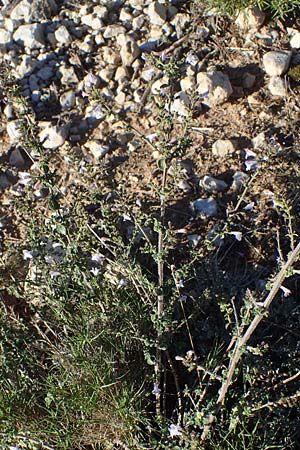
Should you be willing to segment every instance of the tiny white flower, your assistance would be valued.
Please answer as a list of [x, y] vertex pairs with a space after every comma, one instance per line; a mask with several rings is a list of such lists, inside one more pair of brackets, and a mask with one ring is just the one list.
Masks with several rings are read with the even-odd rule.
[[154, 383], [153, 386], [152, 394], [155, 395], [159, 395], [161, 393], [161, 389], [159, 387], [157, 383]]
[[95, 263], [100, 264], [103, 262], [104, 256], [100, 253], [93, 253], [91, 257], [91, 261]]
[[121, 278], [117, 287], [118, 289], [121, 288], [126, 287], [124, 286], [128, 285], [128, 280], [122, 278], [122, 280]]
[[23, 257], [25, 260], [29, 260], [33, 258], [34, 256], [34, 252], [32, 251], [27, 250], [23, 250]]
[[180, 280], [176, 282], [176, 287], [179, 288], [184, 288], [184, 284], [182, 280]]
[[95, 276], [99, 275], [99, 274], [101, 271], [102, 270], [96, 267], [94, 267], [90, 269], [90, 272]]
[[51, 264], [55, 263], [55, 258], [54, 260], [53, 256], [48, 256], [48, 255], [44, 257], [44, 259], [47, 264]]
[[146, 138], [150, 143], [154, 143], [153, 142], [157, 137], [157, 133], [151, 133], [153, 134], [146, 135]]
[[234, 236], [236, 240], [241, 241], [242, 239], [242, 233], [237, 231], [233, 231], [233, 232], [228, 233]]
[[182, 435], [182, 433], [181, 429], [178, 425], [172, 424], [168, 427], [169, 433], [171, 438]]
[[26, 186], [32, 182], [31, 174], [28, 172], [20, 172], [18, 173], [19, 177], [19, 184]]
[[57, 271], [50, 271], [50, 278], [53, 279], [61, 275], [61, 273]]
[[287, 288], [283, 286], [280, 286], [280, 288], [283, 292], [284, 297], [289, 297], [287, 296], [291, 295], [292, 292]]
[[123, 214], [122, 217], [123, 217], [123, 221], [131, 221], [132, 220], [130, 216], [127, 214]]

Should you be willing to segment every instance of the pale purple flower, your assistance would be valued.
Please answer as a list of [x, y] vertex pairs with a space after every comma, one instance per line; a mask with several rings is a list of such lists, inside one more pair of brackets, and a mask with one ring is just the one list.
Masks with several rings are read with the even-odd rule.
[[50, 271], [50, 277], [51, 279], [55, 279], [57, 277], [61, 275], [61, 273], [57, 271]]
[[250, 203], [246, 205], [243, 209], [246, 211], [252, 211], [255, 205], [255, 204], [254, 202], [250, 202]]
[[85, 77], [84, 83], [85, 87], [85, 88], [89, 89], [97, 85], [98, 81], [98, 79], [94, 74], [90, 73]]
[[98, 120], [102, 119], [104, 115], [103, 111], [100, 105], [96, 106], [93, 110], [93, 117]]
[[287, 288], [281, 285], [280, 288], [283, 292], [284, 297], [289, 297], [287, 296], [291, 295], [292, 292]]
[[186, 302], [187, 300], [187, 295], [181, 295], [180, 299], [182, 302]]
[[90, 271], [94, 276], [98, 276], [101, 271], [102, 270], [96, 267], [94, 267], [90, 269]]
[[159, 395], [161, 393], [161, 389], [159, 387], [157, 383], [154, 383], [153, 386], [152, 394], [155, 395]]
[[27, 250], [23, 250], [23, 257], [26, 261], [27, 260], [33, 259], [34, 256], [34, 252], [32, 251]]
[[181, 429], [178, 425], [172, 424], [168, 427], [169, 433], [171, 438], [182, 435], [182, 433]]
[[245, 153], [245, 159], [252, 158], [256, 158], [257, 156], [255, 152], [247, 148], [244, 149]]
[[47, 254], [44, 259], [47, 264], [54, 264], [55, 262], [55, 260], [53, 256], [48, 256]]
[[258, 165], [257, 161], [255, 160], [247, 160], [245, 161], [246, 171], [257, 170], [259, 166]]
[[241, 241], [242, 239], [242, 233], [238, 231], [233, 231], [229, 233], [229, 234], [234, 236], [237, 241]]
[[190, 53], [186, 58], [185, 62], [188, 64], [190, 64], [192, 66], [196, 66], [199, 61], [199, 59], [197, 55], [193, 53]]

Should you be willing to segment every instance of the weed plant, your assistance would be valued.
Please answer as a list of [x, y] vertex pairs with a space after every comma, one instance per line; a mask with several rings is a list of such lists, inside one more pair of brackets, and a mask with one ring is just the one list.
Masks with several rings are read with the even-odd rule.
[[[87, 163], [79, 184], [64, 198], [54, 155], [44, 149], [35, 137], [35, 122], [13, 83], [3, 77], [3, 89], [13, 105], [19, 103], [19, 117], [23, 119], [23, 146], [32, 164], [32, 177], [36, 177], [48, 192], [43, 199], [35, 199], [30, 185], [24, 188], [23, 194], [15, 203], [15, 213], [19, 216], [23, 238], [3, 249], [1, 284], [1, 337], [0, 418], [1, 445], [37, 449], [179, 449], [231, 449], [235, 450], [295, 448], [300, 437], [297, 410], [299, 395], [297, 384], [300, 359], [298, 326], [300, 313], [296, 282], [299, 247], [297, 240], [299, 225], [295, 216], [296, 206], [290, 199], [277, 197], [275, 223], [281, 226], [277, 241], [261, 263], [232, 268], [232, 260], [260, 245], [243, 206], [252, 201], [248, 183], [210, 236], [207, 222], [201, 222], [203, 233], [200, 245], [181, 242], [169, 222], [169, 214], [173, 204], [176, 178], [176, 161], [185, 157], [191, 145], [189, 116], [180, 124], [170, 112], [174, 84], [179, 78], [181, 65], [170, 61], [160, 61], [158, 66], [169, 79], [169, 84], [157, 99], [158, 144], [150, 144], [143, 134], [120, 116], [95, 90], [88, 95], [106, 110], [109, 120], [123, 120], [124, 126], [161, 155], [157, 165], [158, 183], [152, 185], [157, 197], [148, 205], [136, 205], [128, 194], [105, 187], [109, 166]], [[270, 170], [280, 163], [280, 155], [270, 146], [270, 154], [261, 170]], [[287, 302], [280, 288], [286, 277], [292, 293]], [[239, 239], [234, 237], [238, 225], [246, 237], [244, 247], [239, 247]], [[69, 164], [79, 172], [80, 168], [75, 155]], [[268, 279], [267, 287], [257, 287], [260, 278]], [[269, 263], [267, 257], [279, 253], [278, 261]]]

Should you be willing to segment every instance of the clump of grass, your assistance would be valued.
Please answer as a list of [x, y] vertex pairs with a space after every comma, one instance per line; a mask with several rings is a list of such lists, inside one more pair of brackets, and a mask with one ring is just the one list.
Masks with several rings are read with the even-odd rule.
[[292, 12], [299, 8], [299, 1], [297, 0], [236, 0], [206, 0], [207, 5], [211, 8], [212, 7], [217, 8], [220, 12], [228, 14], [232, 16], [236, 15], [239, 11], [248, 7], [253, 6], [258, 6], [262, 10], [269, 12], [273, 17], [279, 17], [283, 18], [287, 14]]

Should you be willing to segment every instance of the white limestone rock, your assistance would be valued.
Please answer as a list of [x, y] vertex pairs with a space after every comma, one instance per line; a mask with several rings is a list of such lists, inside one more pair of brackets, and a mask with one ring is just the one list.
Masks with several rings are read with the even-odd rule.
[[206, 105], [210, 107], [214, 107], [218, 105], [222, 104], [228, 100], [233, 91], [231, 84], [227, 75], [219, 71], [212, 71], [205, 73], [200, 71], [197, 75], [197, 90], [202, 98], [201, 97], [201, 102]]
[[23, 135], [21, 128], [24, 123], [23, 120], [17, 119], [18, 120], [13, 120], [7, 123], [7, 127], [6, 127], [8, 135], [9, 135], [10, 141], [12, 144], [17, 143], [19, 143]]
[[31, 24], [27, 24], [19, 26], [13, 35], [13, 38], [16, 43], [20, 43], [30, 50], [35, 49], [44, 48], [44, 40], [43, 25], [39, 23], [33, 23]]
[[226, 183], [222, 180], [220, 180], [210, 176], [204, 176], [204, 178], [200, 180], [199, 185], [206, 191], [210, 193], [221, 192], [225, 191], [228, 187], [227, 183]]
[[68, 90], [61, 95], [59, 100], [60, 102], [61, 107], [63, 111], [70, 109], [74, 107], [76, 102], [76, 96], [74, 91], [70, 90]]
[[263, 62], [264, 68], [266, 72], [269, 76], [279, 76], [283, 74], [288, 70], [292, 56], [292, 52], [288, 51], [277, 50], [275, 51], [271, 51], [267, 53], [263, 56]]
[[36, 22], [49, 18], [57, 12], [57, 6], [55, 0], [20, 0], [17, 4], [12, 10], [9, 17], [13, 20], [19, 21], [24, 20], [25, 23], [29, 23]]
[[300, 32], [296, 32], [295, 35], [294, 33], [290, 40], [290, 44], [292, 48], [299, 49], [300, 47]]
[[167, 18], [167, 9], [165, 5], [164, 4], [157, 1], [152, 1], [149, 6], [147, 12], [151, 25], [163, 25]]
[[281, 77], [277, 76], [273, 76], [275, 77], [271, 77], [268, 84], [268, 88], [270, 92], [273, 96], [278, 96], [283, 97], [287, 96], [287, 89], [285, 81]]
[[67, 138], [69, 129], [68, 126], [52, 126], [50, 125], [45, 128], [39, 133], [39, 138], [44, 148], [54, 150], [58, 148], [63, 145]]
[[118, 45], [121, 47], [120, 54], [123, 66], [127, 67], [132, 65], [134, 61], [138, 58], [141, 52], [134, 38], [128, 35], [123, 35], [118, 36], [117, 41]]
[[255, 7], [250, 7], [240, 11], [236, 20], [236, 24], [243, 30], [256, 30], [260, 28], [263, 24], [265, 20], [265, 13], [258, 8], [259, 7], [253, 6]]
[[212, 147], [212, 152], [214, 156], [218, 157], [223, 158], [227, 157], [231, 155], [235, 152], [235, 147], [231, 140], [224, 139], [226, 140], [220, 139], [216, 141], [215, 141]]
[[72, 40], [72, 37], [69, 32], [67, 28], [63, 25], [61, 25], [55, 30], [54, 35], [55, 38], [58, 43], [63, 45], [67, 45], [71, 44]]

